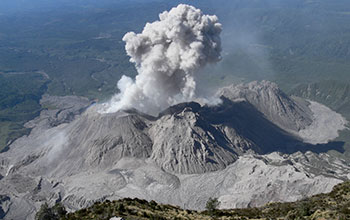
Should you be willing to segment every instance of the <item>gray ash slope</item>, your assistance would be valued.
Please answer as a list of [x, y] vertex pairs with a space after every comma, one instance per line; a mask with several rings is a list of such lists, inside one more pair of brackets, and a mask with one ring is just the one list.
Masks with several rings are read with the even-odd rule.
[[[345, 161], [334, 158], [325, 153], [315, 154], [333, 148], [337, 144], [331, 143], [317, 146], [303, 143], [297, 132], [308, 127], [315, 120], [311, 111], [306, 104], [290, 98], [278, 89], [274, 83], [264, 82], [225, 88], [221, 92], [223, 103], [217, 106], [202, 106], [196, 102], [184, 103], [172, 106], [155, 117], [143, 114], [134, 110], [103, 114], [97, 112], [98, 105], [92, 106], [79, 116], [79, 109], [84, 110], [90, 103], [84, 102], [61, 118], [49, 111], [43, 112], [39, 118], [29, 123], [33, 129], [30, 135], [19, 139], [13, 143], [8, 151], [0, 155], [0, 194], [4, 197], [1, 201], [3, 217], [16, 219], [33, 218], [33, 213], [43, 201], [53, 202], [61, 201], [71, 209], [82, 208], [98, 200], [126, 197], [137, 197], [180, 205], [186, 204], [187, 208], [203, 208], [206, 200], [211, 196], [217, 196], [223, 203], [223, 207], [243, 207], [249, 205], [261, 205], [270, 201], [289, 201], [303, 196], [330, 190], [333, 185], [346, 178], [349, 168]], [[323, 173], [329, 169], [333, 173]], [[56, 121], [52, 123], [53, 117]]]
[[231, 100], [243, 99], [250, 103], [259, 111], [263, 113], [265, 117], [286, 131], [297, 131], [304, 129], [312, 123], [312, 112], [306, 105], [305, 101], [294, 97], [294, 99], [288, 96], [278, 88], [276, 84], [268, 81], [256, 82], [257, 81], [246, 84], [242, 84], [221, 89], [219, 94], [226, 97]]

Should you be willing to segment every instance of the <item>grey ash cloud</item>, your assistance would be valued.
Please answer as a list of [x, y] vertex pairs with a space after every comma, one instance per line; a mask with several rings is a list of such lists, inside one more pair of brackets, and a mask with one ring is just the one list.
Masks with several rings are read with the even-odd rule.
[[120, 93], [114, 96], [110, 102], [105, 104], [103, 112], [115, 112], [121, 109], [130, 108], [136, 108], [146, 113], [153, 114], [157, 113], [167, 107], [180, 102], [190, 101], [198, 98], [196, 94], [196, 73], [208, 63], [217, 63], [221, 58], [221, 42], [220, 35], [222, 28], [216, 15], [205, 15], [198, 9], [190, 5], [180, 4], [169, 11], [165, 11], [159, 15], [159, 20], [152, 23], [147, 23], [141, 33], [128, 32], [123, 38], [126, 43], [125, 49], [130, 58], [137, 68], [138, 74], [134, 80], [124, 75], [118, 83]]

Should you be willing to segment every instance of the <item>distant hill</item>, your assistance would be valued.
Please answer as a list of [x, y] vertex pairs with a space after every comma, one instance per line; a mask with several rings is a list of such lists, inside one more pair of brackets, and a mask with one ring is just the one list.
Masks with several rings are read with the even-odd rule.
[[[76, 0], [72, 1], [64, 0], [53, 1], [37, 0], [28, 2], [17, 0], [5, 0], [0, 2], [0, 72], [27, 73], [27, 77], [16, 75], [11, 77], [22, 84], [16, 91], [11, 90], [13, 101], [25, 104], [17, 105], [15, 112], [21, 115], [25, 112], [24, 120], [20, 121], [6, 113], [0, 112], [0, 118], [6, 118], [0, 122], [0, 150], [17, 138], [29, 132], [22, 125], [33, 118], [43, 109], [38, 103], [37, 98], [13, 99], [29, 92], [24, 88], [28, 85], [43, 89], [30, 91], [29, 94], [39, 98], [44, 92], [53, 95], [74, 95], [83, 96], [93, 99], [106, 100], [117, 91], [116, 84], [122, 75], [135, 76], [136, 70], [124, 51], [124, 44], [121, 40], [125, 33], [129, 31], [140, 32], [145, 23], [156, 20], [159, 13], [179, 3], [193, 4], [206, 13], [217, 15], [223, 25], [222, 41], [223, 49], [223, 60], [215, 67], [211, 67], [201, 76], [208, 86], [228, 85], [235, 82], [265, 79], [276, 82], [285, 91], [289, 91], [301, 83], [313, 83], [325, 80], [332, 80], [349, 83], [350, 55], [348, 48], [350, 44], [350, 6], [349, 1], [343, 0], [334, 1], [278, 0], [251, 1], [239, 0], [205, 0], [201, 1], [181, 0], [172, 1], [158, 0], [149, 1], [139, 0], [128, 1], [124, 0], [115, 1], [111, 0], [91, 1]], [[32, 75], [38, 71], [44, 71], [49, 78], [45, 82], [45, 88], [41, 87], [43, 83]], [[13, 88], [14, 83], [9, 83], [0, 76], [0, 85], [5, 84]], [[8, 107], [3, 111], [11, 112], [14, 108]], [[343, 110], [349, 112], [349, 107]], [[0, 90], [3, 94], [4, 86]]]
[[[335, 131], [343, 129], [343, 122], [334, 127], [322, 121], [337, 121], [341, 116], [326, 108], [309, 108], [306, 102], [297, 101], [283, 93], [275, 83], [264, 81], [222, 88], [222, 104], [215, 106], [202, 105], [196, 102], [181, 103], [170, 107], [156, 116], [147, 115], [132, 109], [111, 113], [101, 114], [97, 111], [103, 106], [97, 104], [90, 106], [90, 100], [74, 97], [59, 97], [45, 96], [47, 101], [41, 101], [42, 105], [47, 106], [47, 110], [41, 112], [40, 116], [27, 125], [33, 128], [30, 135], [18, 139], [10, 145], [9, 150], [0, 155], [0, 195], [6, 196], [6, 200], [0, 203], [0, 208], [5, 214], [5, 219], [32, 219], [35, 213], [44, 202], [55, 204], [58, 200], [72, 211], [91, 206], [97, 201], [113, 200], [128, 197], [134, 197], [196, 209], [203, 209], [209, 197], [217, 197], [222, 203], [222, 208], [249, 207], [257, 207], [272, 201], [293, 201], [322, 192], [329, 192], [333, 186], [348, 178], [350, 167], [346, 161], [326, 154], [329, 150], [342, 153], [343, 142], [323, 141], [323, 137]], [[316, 143], [305, 143], [300, 131], [304, 131], [312, 137], [315, 132]], [[320, 110], [326, 113], [315, 118], [310, 115]], [[312, 127], [316, 121], [321, 132]]]
[[348, 118], [350, 118], [350, 82], [342, 82], [334, 80], [325, 80], [318, 82], [306, 84], [302, 84], [293, 89], [290, 93], [297, 96], [308, 99], [317, 101], [324, 104], [328, 106], [335, 111], [336, 111]]

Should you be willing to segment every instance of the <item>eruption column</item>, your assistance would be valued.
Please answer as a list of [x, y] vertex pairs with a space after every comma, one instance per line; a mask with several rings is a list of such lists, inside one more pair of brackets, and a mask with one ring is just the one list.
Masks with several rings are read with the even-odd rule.
[[195, 73], [201, 68], [210, 63], [214, 63], [220, 60], [221, 45], [220, 34], [222, 29], [217, 17], [203, 14], [200, 10], [188, 5], [181, 4], [176, 7], [164, 12], [159, 15], [159, 20], [152, 23], [147, 23], [142, 32], [138, 34], [132, 32], [126, 33], [122, 40], [126, 42], [125, 50], [130, 57], [131, 62], [135, 63], [138, 74], [134, 80], [126, 76], [122, 76], [118, 83], [120, 93], [114, 96], [110, 102], [105, 105], [104, 112], [115, 112], [121, 109], [130, 108], [135, 108], [146, 113], [155, 114], [167, 107], [180, 102], [190, 101], [196, 98], [196, 86]]

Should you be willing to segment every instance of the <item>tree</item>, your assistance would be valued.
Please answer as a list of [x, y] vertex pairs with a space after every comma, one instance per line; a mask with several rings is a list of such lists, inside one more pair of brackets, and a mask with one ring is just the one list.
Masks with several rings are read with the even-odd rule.
[[67, 212], [64, 206], [60, 203], [58, 203], [54, 206], [50, 208], [47, 203], [45, 203], [41, 205], [40, 210], [36, 213], [35, 218], [35, 220], [57, 220], [65, 216]]
[[62, 204], [63, 203], [58, 203], [54, 205], [51, 209], [51, 211], [52, 211], [54, 215], [58, 217], [58, 219], [64, 217], [67, 213], [66, 209], [65, 208]]
[[216, 211], [217, 208], [219, 207], [220, 203], [217, 198], [209, 198], [206, 204], [206, 208], [210, 215], [214, 215]]
[[54, 214], [52, 212], [51, 207], [50, 209], [47, 203], [45, 203], [41, 205], [40, 210], [36, 213], [35, 218], [35, 220], [50, 220], [54, 218]]

